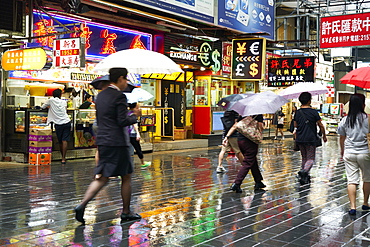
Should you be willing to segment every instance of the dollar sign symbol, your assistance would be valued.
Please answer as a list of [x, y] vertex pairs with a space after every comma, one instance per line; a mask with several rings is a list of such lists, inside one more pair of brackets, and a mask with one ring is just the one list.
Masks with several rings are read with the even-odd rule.
[[221, 69], [221, 65], [219, 59], [218, 59], [220, 56], [220, 54], [218, 50], [216, 48], [212, 53], [212, 59], [214, 63], [212, 66], [212, 70], [215, 72], [217, 72]]
[[167, 115], [164, 119], [164, 123], [167, 124], [168, 122], [168, 117]]
[[258, 73], [258, 65], [256, 63], [252, 63], [250, 66], [250, 69], [249, 74], [253, 76], [254, 78]]

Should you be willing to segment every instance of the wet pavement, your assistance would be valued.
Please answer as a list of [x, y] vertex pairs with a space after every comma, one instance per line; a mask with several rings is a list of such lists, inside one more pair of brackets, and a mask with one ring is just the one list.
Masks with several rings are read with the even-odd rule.
[[228, 172], [218, 175], [215, 170], [219, 148], [208, 148], [145, 154], [145, 160], [153, 162], [151, 166], [142, 170], [135, 155], [136, 166], [132, 184], [133, 190], [132, 209], [143, 216], [142, 220], [135, 222], [119, 222], [121, 202], [119, 187], [120, 179], [112, 179], [109, 183], [88, 206], [85, 213], [86, 226], [81, 226], [74, 218], [73, 208], [80, 202], [87, 187], [91, 180], [94, 163], [93, 159], [69, 161], [65, 167], [56, 162], [49, 166], [37, 166], [0, 164], [0, 246], [184, 246], [358, 246], [370, 246], [370, 213], [361, 211], [361, 192], [358, 196], [358, 208], [356, 216], [349, 216], [347, 212], [349, 205], [346, 190], [346, 180], [344, 166], [339, 157], [337, 136], [329, 136], [329, 143], [318, 149], [316, 163], [311, 172], [313, 178], [311, 185], [300, 186], [296, 177], [300, 164], [300, 154], [291, 150], [293, 145], [292, 138], [281, 141], [263, 141], [258, 155], [266, 187], [266, 191], [253, 191], [254, 181], [249, 174], [242, 184], [243, 193], [237, 194], [228, 189], [236, 175], [240, 164], [233, 159], [223, 160]]

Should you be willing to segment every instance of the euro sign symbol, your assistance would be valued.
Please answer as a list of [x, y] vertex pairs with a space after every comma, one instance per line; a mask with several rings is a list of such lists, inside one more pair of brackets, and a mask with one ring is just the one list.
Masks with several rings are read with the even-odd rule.
[[221, 68], [221, 65], [219, 59], [217, 59], [221, 56], [218, 50], [217, 49], [213, 51], [212, 54], [212, 59], [214, 63], [213, 67], [212, 65], [212, 69], [214, 72], [218, 72]]
[[240, 63], [240, 64], [237, 65], [236, 70], [235, 68], [236, 74], [234, 75], [238, 76], [242, 76], [242, 77], [246, 75], [243, 73], [242, 74], [243, 69], [245, 66], [245, 65]]
[[164, 117], [164, 123], [167, 124], [168, 124], [168, 116]]
[[250, 66], [250, 69], [249, 74], [253, 76], [254, 77], [258, 74], [259, 70], [258, 69], [257, 70], [258, 66], [256, 63], [252, 63]]

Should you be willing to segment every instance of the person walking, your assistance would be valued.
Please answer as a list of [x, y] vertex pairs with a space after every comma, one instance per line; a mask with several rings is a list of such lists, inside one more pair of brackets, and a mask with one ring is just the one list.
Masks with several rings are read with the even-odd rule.
[[[242, 193], [241, 185], [244, 179], [250, 170], [251, 170], [255, 183], [254, 187], [256, 190], [261, 189], [266, 187], [264, 183], [262, 182], [263, 178], [261, 173], [259, 167], [257, 159], [258, 148], [258, 144], [252, 141], [243, 135], [239, 133], [238, 138], [238, 145], [244, 157], [242, 163], [242, 165], [238, 172], [237, 177], [234, 182], [229, 189], [238, 193]], [[230, 129], [225, 137], [226, 137], [223, 141], [223, 145], [227, 146], [228, 139], [236, 130], [236, 122]], [[258, 127], [261, 132], [263, 131], [263, 115], [251, 116], [258, 121]], [[243, 118], [239, 118], [240, 121]]]
[[365, 102], [365, 96], [361, 94], [355, 94], [350, 97], [348, 115], [343, 118], [340, 123], [337, 131], [340, 136], [340, 141], [341, 155], [343, 158], [345, 164], [345, 168], [347, 176], [347, 190], [350, 203], [349, 215], [356, 215], [356, 195], [357, 187], [360, 183], [360, 169], [362, 174], [363, 186], [363, 201], [362, 210], [370, 210], [368, 202], [370, 193], [370, 159], [367, 135], [369, 132], [369, 126], [368, 115], [364, 112]]
[[299, 100], [301, 104], [300, 109], [296, 111], [294, 118], [294, 127], [293, 135], [300, 150], [302, 159], [301, 169], [298, 173], [299, 182], [302, 185], [306, 184], [310, 182], [310, 177], [309, 173], [315, 162], [315, 158], [317, 142], [319, 137], [317, 131], [317, 125], [322, 133], [322, 138], [324, 142], [328, 142], [327, 141], [325, 130], [320, 117], [317, 111], [311, 108], [311, 101], [312, 97], [310, 93], [306, 92], [300, 93]]
[[111, 68], [109, 71], [109, 77], [111, 82], [108, 88], [99, 93], [96, 102], [96, 111], [98, 128], [97, 143], [99, 155], [99, 160], [98, 164], [95, 168], [95, 178], [90, 184], [81, 203], [74, 208], [76, 220], [84, 224], [84, 213], [86, 205], [92, 200], [108, 181], [110, 177], [121, 177], [121, 194], [123, 206], [121, 216], [121, 220], [134, 220], [142, 218], [138, 214], [131, 212], [130, 208], [131, 192], [131, 176], [133, 169], [132, 159], [130, 155], [130, 145], [128, 131], [126, 126], [132, 125], [137, 122], [137, 117], [141, 115], [140, 109], [134, 109], [131, 115], [128, 115], [127, 102], [127, 98], [122, 92], [127, 85], [127, 69], [123, 68]]
[[71, 124], [71, 120], [67, 113], [67, 102], [61, 99], [62, 91], [61, 89], [57, 89], [53, 91], [53, 98], [48, 99], [40, 108], [44, 109], [48, 108], [48, 116], [47, 123], [53, 123], [55, 128], [57, 138], [59, 143], [61, 156], [62, 158], [61, 162], [63, 165], [66, 164], [66, 157], [68, 141], [70, 140]]
[[[222, 147], [218, 157], [218, 165], [216, 169], [217, 174], [218, 173], [222, 173], [226, 171], [222, 164], [222, 161], [226, 152], [230, 151], [231, 147], [232, 148], [234, 152], [240, 163], [242, 163], [244, 157], [239, 148], [238, 143], [238, 132], [236, 131], [228, 137], [228, 141], [225, 147], [223, 144]], [[236, 112], [231, 110], [229, 111], [225, 111], [222, 120], [221, 118], [224, 129], [223, 132], [223, 139], [225, 139], [227, 134], [230, 129], [235, 123], [237, 121], [239, 114]]]
[[[140, 135], [138, 123], [136, 123], [134, 124], [129, 126], [129, 128], [130, 142], [135, 151], [139, 158], [141, 162], [141, 167], [144, 168], [145, 168], [151, 165], [151, 162], [144, 162], [144, 157], [140, 143], [141, 137]], [[133, 112], [135, 108], [138, 108], [138, 104], [136, 103], [133, 103], [129, 104], [129, 115]]]
[[284, 140], [284, 132], [283, 134], [284, 120], [285, 115], [282, 111], [282, 108], [274, 114], [274, 118], [273, 121], [276, 127], [275, 132], [275, 136], [274, 140], [277, 140], [278, 133], [279, 131], [282, 137], [281, 140]]

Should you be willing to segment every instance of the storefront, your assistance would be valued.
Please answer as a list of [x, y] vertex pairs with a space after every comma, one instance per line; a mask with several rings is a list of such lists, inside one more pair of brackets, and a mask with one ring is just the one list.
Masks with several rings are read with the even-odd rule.
[[[29, 141], [30, 129], [46, 129], [51, 127], [46, 125], [47, 117], [47, 112], [39, 109], [42, 104], [51, 96], [54, 89], [59, 87], [64, 90], [63, 97], [67, 102], [69, 115], [73, 124], [72, 134], [73, 138], [68, 144], [68, 158], [74, 158], [94, 156], [95, 152], [95, 137], [91, 127], [95, 119], [95, 109], [78, 109], [87, 94], [94, 96], [98, 93], [88, 83], [101, 75], [93, 71], [95, 64], [103, 58], [119, 50], [132, 48], [153, 49], [152, 40], [152, 34], [81, 20], [60, 15], [50, 14], [53, 18], [38, 12], [34, 12], [34, 28], [33, 32], [38, 38], [27, 44], [27, 48], [12, 54], [7, 61], [8, 68], [3, 64], [3, 69], [8, 71], [5, 85], [7, 92], [3, 98], [7, 119], [4, 130], [5, 142], [5, 156], [12, 156], [16, 161], [26, 162], [28, 153], [31, 147]], [[146, 132], [153, 131], [150, 126], [154, 125], [151, 108], [154, 104], [153, 100], [144, 103], [143, 110], [145, 114], [142, 119], [142, 126], [143, 136], [146, 142], [143, 146], [143, 150], [152, 150], [152, 134]], [[142, 87], [155, 95], [156, 88], [150, 80], [141, 80], [140, 76], [130, 75], [130, 80], [137, 86]], [[53, 142], [52, 151], [58, 151], [58, 147], [55, 134], [53, 134]], [[69, 27], [71, 31], [65, 33], [60, 23]], [[53, 159], [59, 159], [59, 152], [53, 152]], [[58, 33], [58, 39], [53, 36], [46, 36], [51, 33]], [[81, 47], [76, 47], [76, 40], [81, 40]], [[38, 62], [44, 66], [35, 67]], [[31, 52], [32, 59], [26, 56]], [[55, 46], [59, 41], [59, 47]]]

